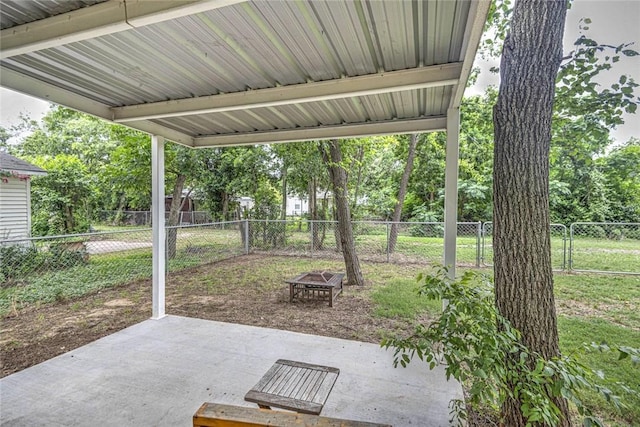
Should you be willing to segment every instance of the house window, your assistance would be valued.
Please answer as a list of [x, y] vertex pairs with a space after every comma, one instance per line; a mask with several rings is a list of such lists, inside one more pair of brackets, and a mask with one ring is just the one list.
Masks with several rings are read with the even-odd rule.
[[295, 208], [293, 209], [298, 210], [300, 209], [300, 204], [295, 204]]

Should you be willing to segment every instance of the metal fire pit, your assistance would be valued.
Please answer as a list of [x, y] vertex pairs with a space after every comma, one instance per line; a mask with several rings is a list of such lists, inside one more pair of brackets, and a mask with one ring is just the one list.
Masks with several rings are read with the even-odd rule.
[[296, 298], [301, 299], [328, 300], [330, 308], [333, 306], [333, 301], [342, 290], [342, 281], [345, 275], [341, 273], [319, 272], [307, 272], [299, 275], [292, 279], [284, 281], [289, 284], [290, 298], [290, 303]]

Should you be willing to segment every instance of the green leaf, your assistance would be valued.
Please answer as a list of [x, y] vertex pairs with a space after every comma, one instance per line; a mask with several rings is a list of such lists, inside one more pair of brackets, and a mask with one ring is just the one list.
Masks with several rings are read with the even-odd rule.
[[640, 54], [636, 51], [629, 49], [625, 50], [623, 50], [622, 53], [627, 56], [636, 56]]

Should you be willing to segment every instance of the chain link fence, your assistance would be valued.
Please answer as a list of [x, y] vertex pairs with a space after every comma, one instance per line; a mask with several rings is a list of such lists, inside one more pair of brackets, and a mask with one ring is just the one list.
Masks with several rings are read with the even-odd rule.
[[[551, 258], [552, 268], [557, 271], [567, 270], [567, 248], [568, 242], [567, 227], [562, 224], [550, 224], [551, 251]], [[489, 267], [493, 266], [493, 222], [486, 222], [482, 224], [482, 235], [481, 262], [483, 266]]]
[[[21, 240], [0, 240], [0, 315], [19, 309], [27, 304], [61, 301], [100, 290], [152, 278], [152, 232], [149, 228], [34, 238]], [[246, 221], [201, 225], [166, 227], [167, 274], [247, 253], [246, 234]]]
[[[352, 226], [357, 253], [360, 259], [366, 261], [403, 263], [442, 262], [444, 246], [444, 223], [434, 222], [397, 223], [377, 221], [353, 221]], [[299, 255], [320, 258], [342, 258], [340, 232], [336, 221], [278, 220], [249, 220], [249, 251], [282, 255]], [[481, 223], [458, 223], [458, 243], [457, 252], [459, 264], [469, 266], [480, 266]]]
[[246, 239], [247, 227], [247, 221], [231, 221], [199, 225], [189, 225], [166, 227], [166, 265], [167, 272], [171, 273], [197, 266], [249, 253]]
[[[152, 226], [151, 221], [152, 215], [150, 211], [99, 211], [95, 216], [96, 221], [100, 223], [115, 226]], [[180, 225], [203, 224], [213, 223], [211, 213], [204, 211], [180, 211], [178, 221]], [[165, 220], [169, 219], [169, 212], [165, 212]]]
[[132, 282], [139, 279], [151, 277], [152, 267], [151, 229], [136, 229], [123, 231], [44, 237], [21, 240], [10, 240], [0, 241], [0, 314], [12, 309], [18, 309], [25, 304], [37, 302], [50, 302], [68, 299], [102, 289]]
[[[62, 300], [105, 288], [152, 277], [152, 241], [151, 228], [0, 241], [0, 315], [29, 303]], [[341, 259], [339, 230], [336, 222], [298, 220], [276, 221], [245, 220], [197, 225], [184, 225], [166, 228], [167, 245], [166, 264], [169, 278], [185, 269], [249, 253]], [[557, 270], [627, 273], [640, 275], [640, 223], [573, 223], [568, 231], [563, 224], [551, 224], [552, 267]], [[444, 223], [400, 223], [363, 221], [353, 223], [354, 238], [359, 258], [364, 261], [404, 263], [441, 263], [444, 247]], [[457, 257], [458, 265], [474, 267], [493, 266], [493, 223], [458, 223]]]
[[575, 271], [610, 272], [640, 274], [640, 223], [597, 223], [582, 222], [570, 224], [570, 232], [569, 269]]

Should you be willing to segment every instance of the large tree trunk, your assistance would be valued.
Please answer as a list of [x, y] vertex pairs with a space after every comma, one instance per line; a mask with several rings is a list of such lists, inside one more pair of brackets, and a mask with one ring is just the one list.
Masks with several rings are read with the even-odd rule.
[[336, 247], [336, 252], [343, 253], [343, 244], [341, 234], [341, 226], [337, 210], [337, 206], [338, 202], [335, 198], [340, 197], [334, 194], [334, 203], [332, 211], [333, 219], [337, 226], [333, 228], [334, 239]]
[[352, 214], [356, 212], [360, 188], [362, 177], [363, 162], [364, 152], [364, 146], [360, 145], [358, 148], [357, 159], [353, 161], [357, 169], [357, 173], [356, 184], [354, 190], [354, 196], [352, 201], [351, 210]]
[[[170, 227], [178, 225], [179, 215], [183, 204], [182, 193], [187, 176], [180, 173], [176, 179], [173, 191], [172, 198], [167, 225]], [[167, 233], [167, 249], [168, 259], [171, 259], [175, 258], [177, 249], [177, 228], [170, 228]]]
[[417, 134], [411, 134], [407, 160], [401, 179], [400, 186], [398, 192], [397, 202], [394, 209], [388, 244], [388, 252], [393, 254], [397, 242], [398, 232], [398, 223], [401, 219], [402, 210], [408, 187], [408, 184], [415, 158], [418, 136]]
[[347, 175], [342, 163], [342, 155], [338, 140], [330, 140], [329, 142], [320, 144], [319, 147], [324, 161], [328, 168], [332, 183], [334, 193], [335, 207], [338, 223], [339, 233], [348, 281], [349, 285], [364, 285], [364, 280], [361, 271], [358, 257], [356, 252], [348, 201], [347, 192]]
[[[221, 192], [222, 200], [222, 221], [227, 221], [230, 219], [229, 208], [229, 195], [226, 191], [222, 191], [224, 192]], [[239, 220], [242, 218], [238, 217], [237, 219]]]
[[123, 213], [126, 203], [126, 196], [123, 192], [119, 199], [119, 203], [117, 209], [116, 214], [112, 223], [112, 225], [120, 225], [123, 223], [122, 218], [123, 217]]
[[[515, 4], [510, 33], [505, 40], [501, 64], [501, 82], [497, 103], [494, 109], [495, 144], [494, 149], [494, 235], [493, 239], [496, 304], [499, 311], [516, 328], [522, 332], [523, 344], [546, 359], [559, 355], [559, 349], [550, 252], [549, 177], [549, 152], [555, 81], [562, 55], [562, 39], [567, 5], [566, 1], [518, 0]], [[503, 424], [510, 426], [525, 426], [519, 402], [515, 399], [505, 403], [502, 409]], [[564, 414], [563, 425], [570, 425], [567, 403], [562, 398], [555, 402]]]
[[65, 204], [63, 212], [64, 216], [64, 228], [65, 234], [70, 234], [75, 233], [75, 223], [72, 206], [69, 204]]

